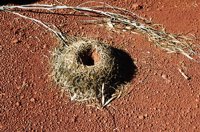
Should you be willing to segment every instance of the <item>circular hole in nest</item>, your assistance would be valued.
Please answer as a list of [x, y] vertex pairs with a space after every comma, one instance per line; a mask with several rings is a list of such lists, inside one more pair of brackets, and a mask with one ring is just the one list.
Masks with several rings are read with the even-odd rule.
[[100, 59], [99, 55], [96, 50], [90, 49], [88, 50], [83, 52], [79, 54], [80, 59], [79, 57], [81, 63], [84, 65], [88, 66], [92, 66], [96, 64]]

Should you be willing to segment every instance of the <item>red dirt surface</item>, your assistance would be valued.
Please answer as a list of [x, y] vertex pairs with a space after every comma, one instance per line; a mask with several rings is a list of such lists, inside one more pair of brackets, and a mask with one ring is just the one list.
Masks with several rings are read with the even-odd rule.
[[[168, 54], [156, 47], [151, 43], [142, 35], [135, 35], [128, 32], [122, 32], [118, 33], [107, 30], [103, 27], [96, 25], [85, 25], [80, 21], [85, 18], [78, 16], [45, 14], [33, 13], [25, 13], [25, 14], [56, 25], [64, 32], [70, 35], [88, 37], [101, 40], [117, 47], [121, 47], [129, 53], [135, 61], [138, 71], [130, 86], [131, 92], [124, 97], [116, 100], [106, 109], [99, 109], [75, 102], [69, 100], [67, 96], [62, 94], [59, 88], [49, 78], [49, 60], [51, 51], [58, 43], [54, 36], [43, 28], [35, 24], [28, 20], [25, 20], [9, 13], [0, 12], [0, 132], [7, 132], [41, 131], [52, 132], [97, 132], [101, 131], [106, 132], [116, 131], [123, 132], [146, 131], [177, 131], [196, 132], [200, 131], [200, 64], [189, 60], [185, 57], [179, 54]], [[122, 7], [135, 12], [146, 18], [152, 18], [153, 23], [163, 24], [167, 31], [173, 33], [193, 34], [198, 38], [200, 37], [200, 1], [198, 0], [136, 0], [104, 0], [109, 4], [115, 6]], [[84, 0], [58, 0], [68, 5], [77, 5], [86, 1]], [[186, 80], [177, 69], [180, 68], [192, 79]], [[45, 0], [38, 3], [57, 4], [54, 0]], [[196, 46], [200, 44], [200, 40], [197, 40]], [[60, 11], [59, 13], [66, 13], [66, 11]]]

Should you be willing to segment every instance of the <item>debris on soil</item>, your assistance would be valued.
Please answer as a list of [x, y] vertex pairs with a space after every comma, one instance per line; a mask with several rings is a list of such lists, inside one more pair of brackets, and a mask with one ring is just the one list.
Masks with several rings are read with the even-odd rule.
[[149, 116], [146, 114], [143, 115], [139, 115], [138, 118], [141, 120], [146, 118], [147, 117]]
[[184, 71], [182, 69], [178, 68], [178, 70], [181, 74], [186, 80], [190, 80], [192, 78], [190, 77], [184, 73]]
[[139, 10], [143, 8], [143, 6], [139, 4], [135, 3], [132, 5], [133, 10]]
[[31, 102], [35, 102], [35, 98], [31, 98], [30, 100]]
[[13, 39], [11, 43], [14, 44], [15, 44], [22, 42], [18, 39]]
[[[16, 13], [16, 9], [32, 10], [36, 9], [47, 10], [49, 10], [70, 9], [76, 11], [94, 19], [92, 16], [94, 15], [98, 15], [99, 19], [97, 20], [90, 20], [90, 22], [92, 21], [96, 22], [100, 22], [104, 24], [106, 23], [107, 27], [114, 28], [113, 24], [114, 25], [122, 25], [122, 31], [126, 31], [126, 26], [131, 27], [129, 32], [133, 32], [136, 31], [148, 37], [149, 41], [154, 42], [152, 43], [161, 49], [166, 51], [169, 53], [179, 53], [183, 55], [189, 59], [197, 61], [192, 57], [197, 54], [196, 53], [194, 49], [195, 46], [193, 45], [194, 41], [193, 38], [187, 36], [183, 36], [183, 35], [166, 32], [165, 28], [161, 26], [158, 24], [154, 24], [145, 18], [142, 17], [132, 12], [122, 8], [116, 7], [114, 7], [105, 3], [102, 5], [101, 1], [99, 4], [101, 4], [99, 7], [106, 9], [112, 9], [112, 11], [106, 11], [94, 8], [93, 6], [89, 7], [76, 6], [60, 5], [52, 5], [38, 4], [15, 6], [1, 6], [0, 10], [7, 12], [9, 12], [24, 18], [27, 19], [31, 20], [43, 26], [53, 33], [61, 39], [64, 39], [62, 35], [57, 32], [57, 31], [52, 29], [49, 25], [39, 20], [25, 16], [17, 12]], [[142, 6], [138, 4], [134, 4], [133, 8], [142, 8]], [[91, 14], [86, 14], [89, 12]]]
[[16, 102], [16, 105], [17, 107], [21, 105], [21, 103], [20, 102]]

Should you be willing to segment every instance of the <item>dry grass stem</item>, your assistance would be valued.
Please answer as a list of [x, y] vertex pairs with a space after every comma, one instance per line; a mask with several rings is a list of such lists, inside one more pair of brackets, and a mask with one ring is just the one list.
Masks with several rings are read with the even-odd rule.
[[187, 76], [183, 71], [183, 70], [178, 68], [178, 70], [185, 79], [188, 80], [191, 78]]
[[[13, 10], [21, 9], [30, 10], [50, 10], [69, 9], [87, 14], [90, 18], [91, 15], [87, 13], [90, 13], [100, 15], [104, 18], [100, 18], [102, 19], [109, 19], [109, 24], [111, 25], [120, 24], [131, 27], [130, 30], [135, 30], [145, 35], [149, 38], [149, 41], [152, 41], [155, 45], [164, 50], [165, 50], [170, 53], [180, 53], [187, 57], [187, 58], [192, 59], [194, 59], [190, 56], [192, 55], [196, 52], [193, 51], [192, 44], [191, 40], [184, 36], [168, 33], [166, 32], [162, 29], [157, 29], [153, 27], [156, 26], [147, 20], [147, 19], [143, 18], [136, 14], [122, 8], [114, 7], [105, 3], [101, 2], [97, 2], [102, 5], [98, 6], [84, 7], [81, 6], [85, 5], [85, 4], [94, 2], [95, 1], [91, 1], [83, 3], [77, 6], [57, 5], [38, 4], [34, 4], [15, 6], [4, 6], [0, 7], [0, 10], [5, 11], [13, 12]], [[111, 11], [104, 11], [106, 9], [111, 9]], [[100, 10], [102, 7], [104, 10]], [[121, 12], [116, 12], [119, 11]], [[56, 34], [59, 35], [61, 34]]]

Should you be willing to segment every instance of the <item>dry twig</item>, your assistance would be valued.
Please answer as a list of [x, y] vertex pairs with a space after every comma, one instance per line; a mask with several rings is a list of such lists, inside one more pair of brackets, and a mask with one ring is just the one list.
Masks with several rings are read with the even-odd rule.
[[178, 68], [178, 70], [185, 79], [188, 80], [191, 78], [187, 76], [183, 71], [183, 70]]
[[[156, 29], [153, 24], [147, 24], [147, 20], [134, 13], [133, 13], [122, 8], [114, 7], [104, 3], [100, 3], [105, 5], [101, 6], [87, 7], [82, 7], [82, 5], [87, 3], [82, 3], [84, 4], [76, 6], [58, 5], [53, 5], [39, 4], [35, 4], [16, 6], [4, 6], [0, 7], [0, 11], [5, 11], [17, 14], [13, 12], [18, 9], [33, 10], [50, 10], [69, 9], [84, 13], [89, 13], [101, 15], [103, 18], [101, 19], [109, 19], [110, 23], [116, 24], [120, 24], [131, 27], [130, 30], [135, 30], [145, 35], [149, 38], [149, 41], [152, 41], [155, 45], [164, 50], [170, 53], [180, 53], [190, 59], [192, 60], [194, 59], [190, 56], [196, 53], [193, 51], [192, 44], [191, 40], [187, 37], [179, 35], [168, 33], [166, 32], [162, 29]], [[121, 13], [116, 13], [116, 9], [117, 10], [128, 13], [132, 15], [136, 18], [133, 18], [128, 15], [127, 16]], [[114, 10], [113, 12], [109, 11], [104, 11], [99, 9], [100, 7], [103, 8], [108, 8]]]

